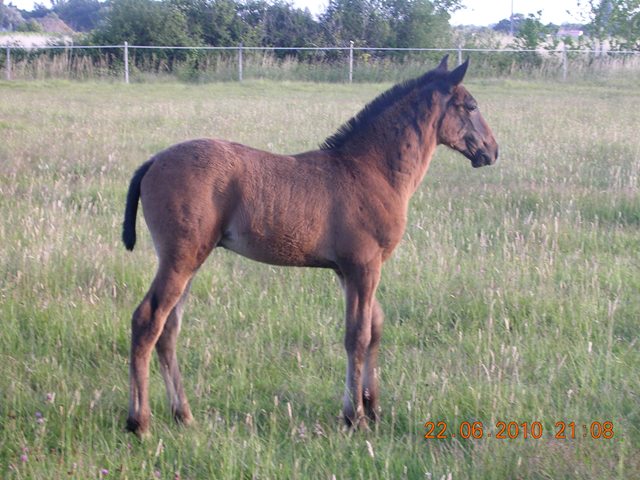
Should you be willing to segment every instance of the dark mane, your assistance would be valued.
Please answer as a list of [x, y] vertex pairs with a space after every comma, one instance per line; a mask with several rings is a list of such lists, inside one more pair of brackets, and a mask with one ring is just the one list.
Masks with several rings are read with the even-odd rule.
[[438, 69], [434, 69], [417, 78], [411, 79], [397, 84], [381, 94], [369, 103], [359, 112], [349, 120], [342, 125], [335, 133], [327, 138], [320, 146], [321, 150], [341, 149], [349, 140], [373, 123], [375, 119], [389, 107], [397, 102], [416, 89], [425, 87], [442, 77], [446, 72]]

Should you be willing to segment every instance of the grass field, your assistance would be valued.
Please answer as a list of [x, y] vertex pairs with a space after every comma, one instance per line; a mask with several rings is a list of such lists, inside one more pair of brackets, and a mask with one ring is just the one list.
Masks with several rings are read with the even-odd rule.
[[[173, 425], [155, 360], [151, 377], [152, 436], [144, 443], [123, 431], [128, 398], [129, 319], [154, 274], [155, 256], [143, 221], [138, 223], [139, 243], [134, 253], [126, 253], [119, 239], [125, 193], [132, 171], [150, 155], [174, 142], [200, 136], [222, 137], [285, 154], [313, 148], [386, 86], [250, 82], [193, 86], [180, 84], [130, 85], [99, 83], [0, 83], [0, 477], [10, 479], [70, 478], [187, 479], [222, 478], [331, 478], [487, 479], [640, 478], [640, 134], [640, 87], [630, 82], [562, 84], [469, 80], [468, 84], [501, 145], [501, 159], [495, 167], [473, 170], [461, 156], [440, 147], [425, 180], [412, 201], [406, 237], [384, 269], [378, 296], [387, 315], [381, 353], [382, 420], [372, 432], [349, 434], [339, 420], [345, 365], [341, 293], [330, 271], [278, 268], [255, 263], [225, 251], [215, 251], [195, 279], [178, 351], [196, 425], [186, 429]], [[425, 439], [428, 422], [446, 422], [448, 439]], [[508, 425], [507, 438], [498, 439], [499, 421]]]

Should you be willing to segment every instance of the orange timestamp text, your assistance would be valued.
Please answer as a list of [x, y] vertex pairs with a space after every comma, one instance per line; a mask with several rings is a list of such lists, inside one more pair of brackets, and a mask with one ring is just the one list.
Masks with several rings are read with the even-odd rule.
[[437, 439], [451, 439], [455, 438], [468, 439], [480, 439], [491, 438], [508, 440], [521, 439], [533, 439], [550, 438], [563, 440], [581, 438], [604, 439], [610, 440], [615, 437], [614, 425], [611, 421], [583, 423], [560, 421], [556, 422], [554, 428], [551, 432], [546, 432], [542, 422], [538, 421], [529, 422], [499, 421], [490, 426], [478, 421], [472, 422], [464, 421], [455, 427], [450, 426], [446, 421], [427, 421], [424, 426], [427, 430], [424, 436], [426, 440]]

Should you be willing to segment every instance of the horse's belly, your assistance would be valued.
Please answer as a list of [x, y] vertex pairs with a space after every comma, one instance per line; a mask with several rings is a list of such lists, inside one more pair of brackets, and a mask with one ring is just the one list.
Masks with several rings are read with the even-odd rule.
[[269, 232], [261, 232], [251, 231], [239, 232], [229, 228], [224, 234], [218, 245], [248, 258], [261, 262], [276, 265], [295, 266], [330, 267], [334, 265], [321, 250], [315, 242], [308, 238], [304, 238], [302, 232], [293, 231], [276, 234]]

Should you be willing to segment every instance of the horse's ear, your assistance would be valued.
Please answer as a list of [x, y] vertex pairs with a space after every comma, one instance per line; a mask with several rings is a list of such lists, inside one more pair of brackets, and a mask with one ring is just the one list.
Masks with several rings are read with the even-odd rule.
[[466, 61], [454, 69], [448, 76], [448, 81], [451, 86], [455, 86], [459, 85], [462, 81], [466, 73], [469, 64], [469, 60], [467, 57]]
[[443, 71], [445, 72], [448, 71], [448, 60], [449, 54], [445, 54], [447, 55], [444, 55], [439, 64], [436, 68], [436, 70]]

